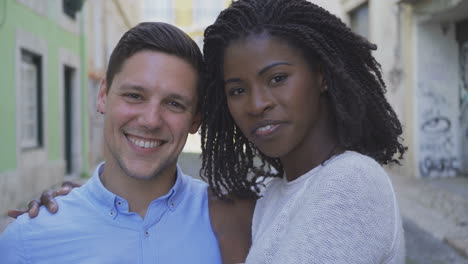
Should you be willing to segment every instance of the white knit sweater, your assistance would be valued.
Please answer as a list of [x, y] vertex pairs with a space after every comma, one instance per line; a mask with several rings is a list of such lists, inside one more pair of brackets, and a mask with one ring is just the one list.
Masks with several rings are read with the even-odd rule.
[[354, 152], [348, 151], [329, 160], [323, 165], [315, 168], [293, 181], [288, 182], [284, 179], [275, 179], [269, 182], [262, 198], [258, 200], [254, 214], [252, 228], [252, 246], [245, 263], [259, 264], [266, 263], [294, 264], [315, 263], [344, 263], [348, 264], [361, 263], [365, 264], [378, 263], [404, 263], [405, 249], [401, 219], [393, 188], [388, 176], [378, 163], [368, 157]]

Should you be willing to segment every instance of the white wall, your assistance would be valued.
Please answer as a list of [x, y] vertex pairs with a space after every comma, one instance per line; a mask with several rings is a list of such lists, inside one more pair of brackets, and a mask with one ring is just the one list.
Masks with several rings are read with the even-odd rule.
[[311, 2], [323, 8], [328, 10], [331, 13], [342, 19], [344, 19], [345, 18], [342, 6], [340, 2], [340, 0], [309, 0], [309, 2]]
[[459, 128], [459, 80], [458, 47], [455, 37], [455, 28], [453, 23], [442, 23], [430, 21], [417, 24], [416, 33], [417, 37], [415, 49], [416, 53], [416, 107], [417, 133], [419, 140], [417, 152], [419, 172], [422, 177], [434, 177], [455, 176], [461, 164]]

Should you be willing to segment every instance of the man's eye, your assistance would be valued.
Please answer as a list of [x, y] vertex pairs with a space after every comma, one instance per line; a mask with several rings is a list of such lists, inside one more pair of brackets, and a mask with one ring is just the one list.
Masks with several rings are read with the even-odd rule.
[[234, 96], [239, 95], [245, 92], [245, 89], [244, 88], [236, 87], [238, 88], [233, 88], [229, 89], [228, 94], [230, 96]]
[[170, 107], [179, 111], [185, 111], [186, 107], [180, 103], [175, 101], [169, 101], [168, 104]]
[[128, 99], [136, 101], [137, 100], [141, 100], [144, 98], [140, 95], [135, 93], [127, 93], [123, 95], [125, 96], [124, 97], [128, 98]]

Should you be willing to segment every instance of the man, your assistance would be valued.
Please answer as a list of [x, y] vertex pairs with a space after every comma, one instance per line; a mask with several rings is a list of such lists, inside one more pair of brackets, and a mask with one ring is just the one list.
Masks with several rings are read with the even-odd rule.
[[[213, 232], [221, 230], [218, 226], [218, 220], [214, 219], [212, 230], [206, 184], [183, 174], [177, 166], [177, 159], [186, 141], [188, 133], [196, 133], [201, 119], [198, 113], [198, 93], [202, 63], [202, 55], [195, 42], [178, 28], [164, 23], [141, 23], [124, 34], [111, 55], [105, 80], [101, 82], [97, 105], [98, 111], [104, 115], [105, 162], [99, 165], [92, 177], [83, 187], [74, 189], [71, 193], [57, 201], [60, 210], [54, 215], [42, 209], [38, 217], [32, 219], [25, 215], [21, 216], [5, 230], [0, 240], [1, 263], [48, 263], [52, 260], [57, 263], [221, 263], [218, 241]], [[226, 232], [221, 232], [220, 243], [222, 247]], [[220, 203], [214, 203], [216, 209]]]

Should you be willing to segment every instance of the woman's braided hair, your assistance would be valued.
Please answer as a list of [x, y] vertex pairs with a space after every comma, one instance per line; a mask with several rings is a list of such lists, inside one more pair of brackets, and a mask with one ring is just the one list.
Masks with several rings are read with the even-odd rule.
[[330, 103], [338, 138], [338, 148], [355, 151], [371, 157], [381, 164], [396, 163], [402, 158], [406, 148], [400, 143], [402, 131], [400, 122], [384, 95], [386, 91], [379, 64], [370, 53], [377, 48], [364, 38], [354, 33], [339, 19], [324, 9], [305, 0], [239, 0], [233, 2], [230, 7], [221, 12], [214, 24], [207, 28], [204, 35], [204, 52], [206, 67], [204, 85], [202, 89], [201, 104], [202, 123], [201, 127], [202, 155], [203, 160], [201, 174], [209, 183], [214, 193], [223, 198], [227, 193], [239, 197], [257, 197], [263, 177], [282, 177], [283, 170], [280, 160], [266, 157], [245, 137], [235, 123], [229, 111], [224, 90], [223, 69], [223, 58], [226, 47], [234, 40], [250, 35], [265, 32], [278, 39], [287, 41], [292, 47], [300, 50], [311, 65], [320, 65], [328, 88], [327, 95]]

